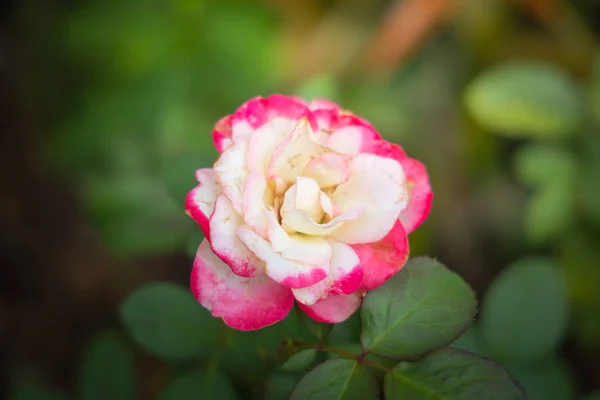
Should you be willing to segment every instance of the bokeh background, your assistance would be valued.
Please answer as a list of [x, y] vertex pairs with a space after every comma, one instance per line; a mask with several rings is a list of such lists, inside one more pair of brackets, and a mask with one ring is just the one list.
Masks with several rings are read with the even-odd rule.
[[[596, 41], [600, 34], [600, 2], [593, 0], [112, 0], [97, 2], [54, 0], [9, 0], [1, 4], [0, 35], [0, 334], [2, 392], [17, 399], [81, 398], [79, 377], [85, 369], [86, 347], [100, 332], [123, 332], [118, 307], [133, 290], [148, 282], [167, 281], [187, 286], [192, 257], [202, 237], [199, 229], [183, 212], [183, 198], [194, 185], [193, 170], [213, 164], [216, 154], [209, 135], [214, 122], [252, 96], [276, 93], [329, 97], [372, 122], [386, 139], [398, 143], [427, 165], [436, 197], [430, 219], [410, 237], [411, 255], [433, 255], [466, 279], [481, 298], [481, 313], [475, 327], [456, 344], [503, 362], [524, 384], [533, 400], [583, 399], [600, 389], [600, 54]], [[177, 371], [172, 365], [134, 346], [124, 333], [123, 340], [135, 355], [135, 398], [154, 399], [161, 395]]]

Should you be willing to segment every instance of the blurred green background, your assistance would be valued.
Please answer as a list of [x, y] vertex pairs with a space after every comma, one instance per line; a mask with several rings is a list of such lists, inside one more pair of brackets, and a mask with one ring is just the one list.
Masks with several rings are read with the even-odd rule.
[[[277, 93], [327, 97], [371, 121], [386, 139], [400, 144], [428, 167], [435, 196], [433, 211], [425, 224], [410, 236], [411, 255], [433, 255], [468, 280], [481, 300], [477, 325], [455, 344], [503, 362], [522, 382], [532, 399], [583, 399], [600, 389], [600, 52], [596, 42], [600, 32], [600, 3], [595, 0], [145, 0], [92, 2], [27, 0], [5, 2], [0, 27], [1, 115], [0, 200], [1, 241], [0, 345], [4, 353], [2, 389], [16, 399], [118, 398], [108, 393], [97, 398], [95, 375], [122, 388], [123, 398], [185, 398], [185, 382], [173, 390], [172, 381], [185, 368], [138, 348], [124, 331], [118, 310], [123, 300], [145, 282], [166, 281], [186, 287], [193, 255], [202, 238], [200, 230], [183, 212], [184, 194], [194, 186], [194, 169], [211, 166], [217, 155], [209, 136], [213, 124], [252, 96]], [[280, 375], [266, 382], [267, 389], [244, 396], [245, 373], [229, 376], [233, 398], [285, 398], [295, 375]], [[115, 365], [98, 372], [91, 364]]]

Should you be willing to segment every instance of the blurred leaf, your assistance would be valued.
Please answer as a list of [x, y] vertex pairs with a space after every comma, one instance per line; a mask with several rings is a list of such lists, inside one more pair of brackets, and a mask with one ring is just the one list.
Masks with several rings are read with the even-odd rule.
[[307, 328], [309, 332], [315, 336], [320, 340], [325, 339], [331, 331], [334, 326], [333, 324], [328, 324], [316, 322], [315, 320], [307, 316], [299, 307], [295, 306], [295, 310], [301, 323]]
[[574, 203], [573, 192], [560, 185], [548, 185], [539, 190], [530, 200], [526, 209], [525, 222], [525, 233], [530, 242], [534, 244], [541, 244], [566, 235], [574, 217], [573, 211]]
[[106, 331], [95, 336], [84, 351], [83, 361], [79, 372], [78, 391], [80, 400], [98, 400], [102, 399], [129, 400], [135, 398], [135, 369], [133, 353], [117, 332], [111, 331]]
[[466, 106], [478, 122], [496, 133], [512, 137], [555, 138], [571, 135], [578, 127], [581, 121], [582, 107], [579, 90], [565, 73], [553, 66], [531, 61], [514, 61], [486, 71], [475, 79], [467, 88], [465, 94]]
[[575, 396], [574, 380], [568, 367], [562, 361], [555, 359], [549, 359], [537, 363], [527, 364], [517, 364], [508, 362], [503, 365], [519, 380], [526, 392], [529, 400], [573, 400]]
[[432, 349], [449, 343], [459, 336], [471, 323], [476, 311], [476, 302], [474, 294], [468, 285], [457, 275], [435, 260], [425, 257], [419, 257], [410, 259], [401, 272], [391, 278], [381, 286], [367, 294], [363, 303], [361, 315], [363, 324], [361, 338], [364, 349], [384, 357], [409, 357], [422, 354]]
[[332, 76], [328, 75], [318, 75], [306, 81], [297, 89], [295, 95], [308, 101], [310, 101], [318, 98], [338, 102], [340, 98], [337, 85]]
[[274, 374], [269, 377], [266, 382], [266, 389], [265, 400], [288, 400], [290, 397], [298, 380], [295, 376], [287, 374]]
[[298, 371], [302, 371], [307, 369], [313, 362], [316, 359], [317, 353], [315, 349], [305, 349], [307, 350], [302, 350], [295, 354], [286, 361], [281, 367], [282, 370], [291, 372]]
[[558, 347], [564, 336], [567, 325], [568, 313], [568, 305], [566, 295], [566, 284], [558, 268], [551, 259], [530, 257], [522, 259], [514, 263], [502, 272], [491, 285], [484, 299], [480, 324], [483, 340], [493, 354], [501, 359], [513, 359], [534, 360], [553, 353]]
[[515, 156], [515, 171], [520, 180], [525, 183], [531, 185], [547, 185], [558, 182], [565, 184], [567, 183], [571, 184], [577, 172], [577, 161], [572, 153], [563, 148], [557, 147], [553, 147], [540, 144], [529, 144], [519, 148]]
[[12, 400], [68, 400], [69, 396], [60, 392], [60, 391], [54, 389], [35, 382], [28, 382], [24, 381], [18, 383], [12, 387], [9, 399]]
[[354, 360], [342, 359], [332, 359], [324, 362], [316, 367], [304, 376], [298, 383], [291, 397], [291, 400], [314, 399], [330, 399], [349, 400], [353, 399], [360, 400], [378, 399], [378, 388], [375, 380], [366, 367], [359, 364]]
[[220, 324], [218, 320], [210, 315], [194, 298], [192, 294], [188, 289], [169, 283], [152, 283], [138, 289], [129, 296], [120, 307], [120, 315], [122, 321], [135, 341], [148, 352], [168, 360], [180, 360], [190, 358], [213, 349], [217, 340]]
[[447, 348], [443, 348], [434, 351], [415, 363], [402, 362], [390, 373], [386, 374], [385, 383], [385, 395], [387, 400], [403, 399], [420, 400], [436, 400], [440, 399], [465, 400], [481, 399], [492, 400], [515, 400], [527, 398], [521, 387], [509, 373], [498, 364], [462, 350]]
[[211, 399], [236, 400], [238, 397], [230, 382], [222, 375], [217, 372], [209, 372], [201, 370], [188, 373], [175, 379], [159, 396], [159, 400], [177, 400], [200, 399]]

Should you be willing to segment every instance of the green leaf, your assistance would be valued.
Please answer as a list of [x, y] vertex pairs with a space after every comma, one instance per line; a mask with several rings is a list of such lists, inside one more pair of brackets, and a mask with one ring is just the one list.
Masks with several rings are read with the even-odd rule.
[[450, 345], [453, 347], [464, 350], [483, 356], [487, 356], [487, 352], [484, 345], [481, 343], [481, 339], [478, 327], [473, 326]]
[[480, 323], [482, 339], [494, 355], [501, 359], [536, 359], [552, 353], [557, 349], [564, 336], [567, 325], [568, 311], [568, 304], [566, 296], [566, 285], [559, 269], [552, 259], [531, 257], [519, 260], [510, 266], [499, 275], [488, 290], [483, 302], [482, 315]]
[[296, 92], [296, 95], [308, 101], [318, 98], [334, 101], [338, 101], [339, 95], [337, 86], [333, 78], [328, 75], [318, 75], [307, 81], [300, 86]]
[[334, 325], [330, 324], [320, 323], [311, 318], [302, 311], [301, 311], [299, 307], [295, 306], [296, 312], [301, 322], [307, 329], [311, 333], [321, 340], [325, 339], [331, 331]]
[[549, 359], [534, 363], [515, 363], [508, 362], [503, 364], [518, 380], [524, 388], [527, 394], [529, 400], [573, 400], [575, 397], [574, 379], [569, 369], [565, 363], [557, 359]]
[[12, 387], [9, 399], [12, 400], [69, 400], [68, 396], [53, 388], [34, 382], [23, 381], [17, 383]]
[[465, 94], [466, 105], [473, 116], [481, 125], [500, 134], [513, 137], [542, 138], [556, 138], [571, 135], [580, 125], [582, 113], [582, 101], [579, 89], [564, 72], [552, 66], [532, 61], [514, 61], [489, 70], [477, 77], [467, 88]]
[[122, 339], [119, 334], [113, 331], [107, 331], [96, 335], [88, 345], [84, 352], [82, 365], [81, 365], [78, 385], [79, 399], [84, 400], [98, 400], [103, 399], [126, 400], [133, 399], [135, 392], [135, 374], [134, 357], [132, 351]]
[[298, 383], [291, 397], [291, 400], [324, 399], [353, 400], [353, 399], [360, 400], [378, 399], [378, 391], [376, 382], [368, 370], [354, 360], [342, 359], [332, 359], [324, 362], [316, 367], [304, 376]]
[[367, 294], [363, 304], [361, 316], [362, 320], [361, 342], [365, 350], [386, 357], [410, 357], [422, 354], [434, 348], [448, 344], [459, 336], [471, 323], [476, 311], [476, 302], [474, 294], [468, 285], [457, 275], [435, 260], [427, 257], [412, 258], [403, 268], [402, 271], [390, 279], [383, 285]]
[[443, 348], [432, 352], [417, 362], [413, 363], [402, 362], [391, 372], [386, 374], [384, 386], [386, 400], [404, 399], [419, 400], [471, 400], [475, 399], [498, 400], [515, 400], [526, 399], [526, 395], [515, 379], [503, 368], [498, 364], [465, 351], [451, 348]]
[[220, 325], [219, 321], [211, 316], [194, 298], [188, 289], [169, 283], [152, 283], [140, 288], [130, 295], [120, 307], [121, 320], [134, 340], [147, 351], [160, 357], [170, 360], [180, 360], [190, 358], [211, 350], [215, 346]]
[[291, 372], [298, 371], [302, 371], [307, 369], [313, 362], [316, 359], [317, 353], [315, 349], [307, 349], [299, 352], [295, 354], [286, 361], [281, 367], [282, 370]]
[[200, 399], [209, 399], [236, 400], [238, 397], [230, 382], [221, 374], [214, 372], [208, 372], [200, 370], [188, 373], [177, 378], [160, 394], [159, 400], [177, 400]]

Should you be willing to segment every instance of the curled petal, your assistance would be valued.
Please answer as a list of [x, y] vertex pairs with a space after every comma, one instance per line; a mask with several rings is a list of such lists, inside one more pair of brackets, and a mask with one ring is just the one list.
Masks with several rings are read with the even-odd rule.
[[339, 296], [331, 295], [325, 299], [311, 306], [307, 306], [301, 303], [298, 303], [299, 307], [311, 318], [318, 322], [325, 323], [339, 323], [344, 321], [350, 317], [358, 308], [361, 302], [361, 297], [356, 294], [352, 294], [348, 295], [341, 295]]
[[334, 237], [340, 241], [351, 244], [376, 242], [384, 237], [392, 229], [402, 210], [406, 207], [408, 200], [408, 194], [403, 169], [397, 161], [370, 154], [359, 154], [352, 159], [350, 165], [351, 175], [348, 181], [338, 186], [332, 197], [333, 202], [339, 207], [341, 212], [346, 212], [363, 206], [366, 211], [358, 218], [347, 222], [333, 233]]
[[235, 329], [246, 331], [261, 329], [284, 319], [292, 308], [294, 301], [293, 295], [289, 289], [271, 280], [264, 274], [253, 278], [244, 278], [233, 274], [229, 267], [220, 260], [211, 250], [208, 243], [205, 239], [198, 249], [191, 276], [190, 287], [196, 299], [216, 317], [221, 317], [226, 324]]
[[378, 287], [399, 271], [407, 261], [409, 253], [409, 243], [405, 231], [401, 222], [397, 221], [393, 228], [384, 238], [377, 242], [368, 244], [358, 244], [351, 246], [357, 255], [363, 268], [363, 279], [361, 287], [367, 290], [372, 290]]
[[314, 285], [300, 289], [293, 289], [294, 296], [297, 300], [305, 305], [310, 306], [327, 297], [331, 294], [336, 295], [350, 294], [356, 291], [361, 284], [363, 277], [363, 269], [357, 255], [350, 246], [340, 242], [335, 241], [331, 241], [332, 251], [332, 255], [330, 265], [330, 271], [328, 277], [322, 281]]
[[210, 241], [213, 252], [223, 261], [227, 264], [236, 275], [247, 277], [252, 277], [264, 273], [264, 263], [256, 258], [252, 252], [241, 242], [237, 236], [237, 230], [244, 222], [243, 218], [234, 210], [230, 201], [225, 195], [220, 195], [216, 201], [214, 211], [210, 219]]
[[326, 278], [328, 273], [329, 261], [321, 265], [311, 265], [296, 261], [292, 261], [285, 258], [279, 253], [274, 250], [272, 244], [254, 232], [246, 226], [243, 226], [238, 229], [238, 236], [251, 251], [260, 259], [264, 261], [266, 265], [265, 269], [268, 276], [275, 281], [290, 288], [300, 288], [310, 286]]
[[[290, 187], [285, 193], [283, 201], [280, 210], [280, 214], [283, 220], [285, 220], [287, 214], [292, 211], [297, 210], [303, 210], [312, 220], [320, 220], [324, 213], [321, 198], [321, 192], [318, 183], [309, 178], [303, 177], [298, 177], [295, 184]], [[288, 231], [294, 232], [293, 228]], [[284, 228], [289, 228], [284, 225], [283, 223]]]
[[195, 176], [200, 184], [190, 191], [186, 197], [185, 204], [186, 213], [192, 217], [200, 226], [205, 236], [209, 238], [209, 220], [210, 216], [213, 212], [216, 199], [221, 193], [221, 187], [217, 184], [214, 171], [210, 168], [196, 170]]
[[216, 123], [215, 127], [212, 132], [213, 141], [216, 149], [220, 154], [231, 145], [233, 141], [232, 136], [232, 120], [234, 116], [230, 115], [223, 118]]
[[319, 236], [325, 236], [333, 234], [338, 229], [343, 226], [344, 223], [357, 219], [366, 212], [365, 207], [356, 207], [355, 209], [345, 212], [326, 223], [318, 223], [311, 219], [307, 212], [302, 210], [294, 210], [288, 211], [282, 221], [282, 225], [287, 227], [291, 230], [310, 235]]
[[304, 169], [302, 175], [306, 177], [311, 178], [317, 182], [321, 188], [325, 188], [338, 185], [347, 181], [350, 175], [349, 165], [343, 155], [332, 153], [327, 153], [309, 162]]

